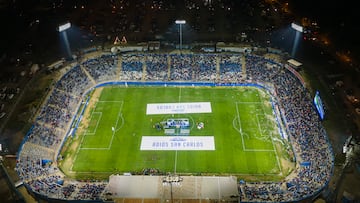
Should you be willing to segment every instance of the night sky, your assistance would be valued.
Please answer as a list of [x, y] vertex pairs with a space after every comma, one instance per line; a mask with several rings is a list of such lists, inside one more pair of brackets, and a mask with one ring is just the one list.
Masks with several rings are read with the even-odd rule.
[[325, 1], [299, 0], [292, 0], [289, 5], [292, 7], [293, 12], [300, 16], [304, 16], [315, 19], [319, 22], [322, 32], [328, 33], [331, 38], [336, 45], [335, 46], [341, 49], [348, 49], [357, 53], [360, 53], [360, 42], [359, 38], [360, 34], [360, 12], [357, 5], [355, 5], [356, 1], [352, 1], [348, 0], [342, 1], [337, 0]]
[[[356, 1], [347, 0], [343, 1], [335, 0], [325, 1], [303, 0], [289, 0], [290, 9], [299, 17], [307, 17], [318, 21], [321, 28], [321, 32], [327, 33], [332, 41], [335, 45], [335, 47], [341, 50], [349, 50], [354, 53], [360, 53], [360, 41], [358, 36], [360, 36], [360, 25], [359, 21], [360, 17], [360, 12], [355, 4]], [[23, 46], [33, 38], [38, 38], [38, 36], [32, 36], [33, 32], [34, 34], [45, 33], [43, 32], [39, 32], [39, 29], [47, 29], [46, 24], [55, 24], [58, 19], [47, 18], [44, 16], [39, 16], [42, 21], [42, 27], [32, 26], [32, 34], [23, 32], [29, 30], [29, 22], [17, 16], [20, 9], [24, 9], [23, 15], [29, 17], [28, 19], [32, 19], [32, 15], [37, 17], [38, 13], [34, 13], [30, 10], [35, 8], [38, 9], [36, 2], [45, 2], [40, 0], [29, 0], [27, 1], [15, 1], [17, 6], [10, 9], [2, 9], [0, 13], [0, 22], [2, 26], [2, 31], [0, 34], [0, 55], [6, 52], [6, 50], [19, 46]], [[45, 35], [39, 39], [46, 39]], [[9, 2], [4, 0], [0, 2]], [[25, 11], [27, 7], [29, 10]]]

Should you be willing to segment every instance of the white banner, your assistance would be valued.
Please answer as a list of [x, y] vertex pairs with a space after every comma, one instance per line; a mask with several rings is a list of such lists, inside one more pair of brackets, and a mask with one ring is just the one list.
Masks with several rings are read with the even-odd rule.
[[214, 136], [142, 136], [140, 150], [215, 150]]
[[161, 114], [178, 114], [199, 113], [211, 113], [212, 111], [210, 102], [189, 102], [187, 103], [163, 103], [147, 104], [146, 114], [148, 115]]

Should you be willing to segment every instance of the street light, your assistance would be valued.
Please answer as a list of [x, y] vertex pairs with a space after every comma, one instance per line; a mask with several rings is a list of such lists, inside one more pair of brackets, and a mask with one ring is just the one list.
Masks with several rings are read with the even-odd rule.
[[187, 23], [186, 22], [185, 20], [176, 20], [175, 23], [179, 25], [179, 32], [180, 44], [179, 48], [181, 51], [182, 47], [182, 25]]
[[291, 28], [292, 28], [296, 31], [296, 35], [294, 41], [294, 42], [292, 50], [292, 54], [291, 54], [293, 58], [295, 56], [295, 52], [296, 48], [298, 45], [299, 39], [300, 37], [300, 33], [303, 33], [303, 27], [297, 24], [293, 23], [291, 24]]
[[71, 23], [67, 22], [69, 23], [67, 23], [60, 25], [59, 24], [58, 31], [58, 32], [62, 33], [65, 43], [67, 53], [70, 59], [71, 58], [72, 58], [71, 50], [70, 47], [67, 36], [66, 29], [67, 31], [70, 27], [71, 29]]

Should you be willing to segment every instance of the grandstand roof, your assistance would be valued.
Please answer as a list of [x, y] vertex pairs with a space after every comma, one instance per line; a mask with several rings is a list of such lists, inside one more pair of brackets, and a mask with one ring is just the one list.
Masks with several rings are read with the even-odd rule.
[[303, 65], [302, 64], [302, 63], [294, 59], [289, 59], [287, 62], [291, 65], [297, 68]]

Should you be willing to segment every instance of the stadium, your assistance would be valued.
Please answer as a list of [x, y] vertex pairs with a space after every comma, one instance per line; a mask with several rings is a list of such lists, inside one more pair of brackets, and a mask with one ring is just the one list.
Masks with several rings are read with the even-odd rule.
[[333, 152], [319, 114], [313, 102], [314, 93], [307, 89], [303, 79], [291, 66], [264, 52], [260, 52], [248, 47], [226, 50], [216, 53], [192, 52], [159, 52], [131, 50], [112, 52], [95, 51], [62, 68], [58, 80], [54, 82], [35, 121], [22, 143], [18, 153], [16, 171], [29, 192], [36, 196], [49, 201], [88, 201], [101, 202], [105, 201], [190, 202], [226, 202], [298, 202], [316, 197], [328, 184], [333, 172], [334, 162]]

